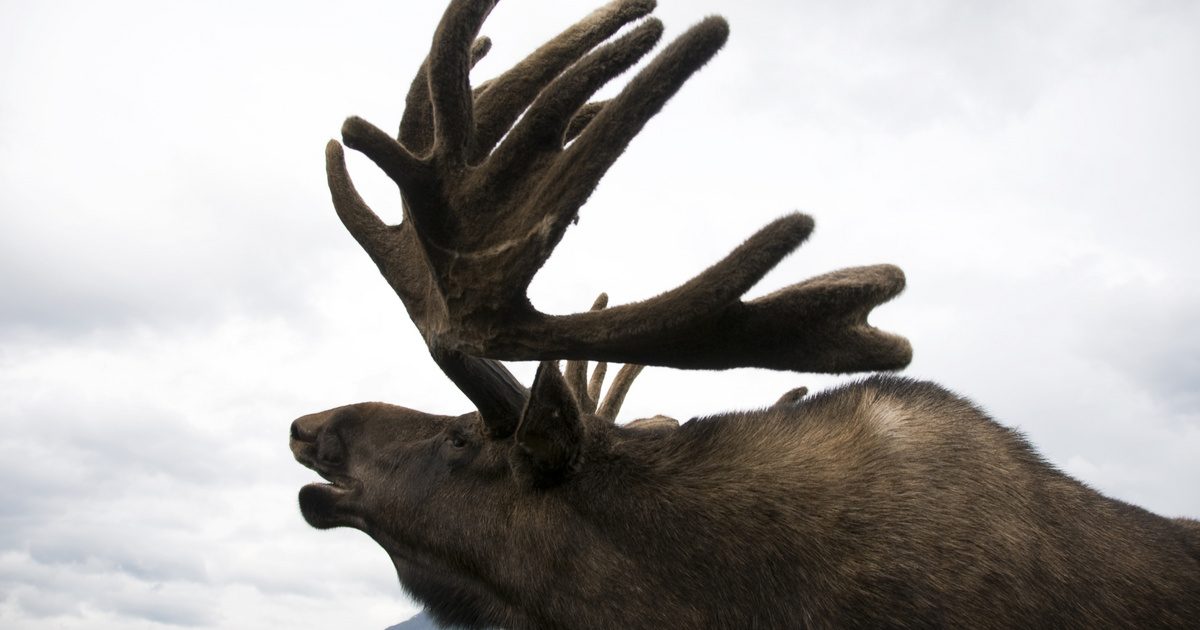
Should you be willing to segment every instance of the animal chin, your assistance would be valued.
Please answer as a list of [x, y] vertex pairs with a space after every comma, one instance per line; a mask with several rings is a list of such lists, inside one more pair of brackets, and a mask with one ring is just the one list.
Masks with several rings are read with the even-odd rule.
[[298, 498], [302, 515], [309, 524], [319, 529], [325, 529], [353, 524], [347, 505], [347, 498], [352, 495], [358, 484], [351, 478], [325, 471], [317, 464], [304, 458], [300, 461], [327, 481], [324, 483], [311, 483], [301, 488]]
[[344, 498], [350, 493], [349, 489], [336, 483], [312, 483], [301, 488], [298, 496], [300, 509], [303, 516], [310, 525], [319, 529], [325, 529], [348, 525], [352, 522], [341, 505]]

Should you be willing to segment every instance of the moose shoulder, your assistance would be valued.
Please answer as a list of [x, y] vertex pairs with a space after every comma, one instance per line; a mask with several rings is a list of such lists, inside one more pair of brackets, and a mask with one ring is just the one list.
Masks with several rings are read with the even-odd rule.
[[[315, 528], [354, 527], [372, 536], [392, 557], [402, 584], [442, 623], [474, 628], [830, 628], [1193, 627], [1200, 614], [1200, 523], [1168, 519], [1100, 495], [1043, 462], [1022, 438], [936, 385], [880, 375], [816, 395], [793, 389], [768, 408], [677, 422], [662, 416], [620, 425], [614, 420], [640, 364], [690, 368], [756, 367], [832, 374], [894, 370], [909, 364], [909, 342], [868, 324], [870, 310], [903, 291], [904, 273], [887, 264], [828, 272], [752, 300], [740, 299], [759, 279], [810, 236], [812, 218], [790, 213], [764, 227], [694, 279], [649, 300], [566, 315], [549, 315], [534, 309], [525, 292], [601, 178], [645, 124], [723, 46], [729, 29], [720, 17], [706, 18], [662, 49], [610, 100], [588, 101], [597, 90], [649, 53], [663, 33], [651, 0], [613, 0], [493, 79], [472, 87], [469, 71], [492, 45], [477, 34], [496, 0], [451, 0], [409, 91], [397, 135], [354, 117], [345, 121], [342, 140], [374, 161], [400, 187], [405, 217], [397, 226], [384, 223], [356, 193], [337, 141], [326, 148], [328, 182], [337, 214], [400, 298], [437, 364], [476, 407], [461, 416], [440, 416], [382, 403], [361, 403], [301, 417], [292, 424], [290, 444], [296, 459], [329, 481], [300, 490], [300, 511]], [[508, 371], [504, 360], [542, 362], [529, 390]], [[601, 401], [605, 361], [626, 363]], [[589, 380], [587, 361], [600, 361]]]

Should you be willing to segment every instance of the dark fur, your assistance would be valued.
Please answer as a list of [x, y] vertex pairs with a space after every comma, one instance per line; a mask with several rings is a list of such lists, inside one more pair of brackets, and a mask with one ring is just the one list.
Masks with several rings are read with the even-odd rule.
[[[441, 622], [474, 627], [545, 628], [1194, 628], [1200, 611], [1200, 523], [1168, 519], [1101, 495], [1049, 465], [1015, 432], [998, 425], [973, 405], [932, 384], [891, 377], [875, 377], [779, 407], [696, 419], [668, 431], [632, 431], [587, 414], [579, 420], [579, 455], [549, 483], [526, 449], [512, 438], [489, 440], [472, 413], [452, 420], [371, 402], [298, 419], [293, 444], [298, 459], [332, 476], [347, 474], [361, 488], [338, 502], [301, 500], [306, 519], [323, 527], [338, 519], [373, 536], [393, 556], [401, 582]], [[327, 432], [341, 445], [333, 464], [316, 461], [315, 449]]]

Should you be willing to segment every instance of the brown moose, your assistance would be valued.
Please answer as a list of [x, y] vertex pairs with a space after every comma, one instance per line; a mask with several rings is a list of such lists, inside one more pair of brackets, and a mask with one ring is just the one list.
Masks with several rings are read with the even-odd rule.
[[[1103, 496], [1044, 462], [1018, 434], [995, 423], [971, 403], [929, 383], [882, 375], [816, 394], [791, 392], [769, 409], [696, 418], [679, 426], [664, 417], [629, 428], [612, 422], [635, 368], [628, 368], [608, 400], [597, 403], [600, 377], [585, 385], [586, 360], [711, 369], [750, 366], [812, 372], [854, 372], [901, 369], [911, 358], [908, 342], [867, 325], [868, 311], [902, 291], [901, 270], [886, 265], [839, 270], [746, 302], [739, 297], [811, 233], [812, 220], [798, 213], [778, 218], [691, 281], [647, 301], [561, 316], [544, 315], [529, 304], [526, 289], [605, 172], [647, 121], [725, 42], [728, 27], [720, 17], [708, 17], [669, 44], [610, 101], [587, 102], [596, 91], [648, 53], [662, 34], [650, 0], [616, 0], [585, 18], [491, 81], [472, 87], [468, 72], [491, 44], [476, 37], [495, 0], [452, 0], [412, 85], [397, 137], [353, 117], [342, 127], [343, 142], [374, 160], [399, 186], [405, 211], [400, 225], [386, 225], [363, 203], [350, 182], [337, 141], [327, 148], [328, 181], [338, 215], [399, 296], [437, 364], [477, 408], [459, 417], [439, 416], [381, 403], [360, 403], [301, 417], [290, 428], [294, 457], [329, 481], [300, 490], [300, 511], [315, 528], [349, 526], [366, 532], [389, 553], [403, 586], [441, 623], [471, 628], [549, 629], [638, 628], [1195, 628], [1200, 622], [1200, 522], [1166, 518]], [[542, 360], [529, 391], [509, 373], [500, 360]], [[556, 365], [570, 359], [565, 378]]]

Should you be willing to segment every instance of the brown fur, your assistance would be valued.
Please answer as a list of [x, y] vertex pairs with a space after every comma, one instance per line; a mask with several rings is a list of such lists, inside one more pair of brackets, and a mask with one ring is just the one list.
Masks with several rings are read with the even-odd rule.
[[[995, 423], [968, 402], [934, 385], [891, 377], [876, 377], [784, 406], [691, 420], [673, 431], [630, 430], [587, 414], [558, 438], [579, 441], [569, 463], [548, 474], [520, 441], [487, 439], [472, 413], [452, 420], [379, 404], [356, 405], [299, 419], [292, 444], [301, 462], [354, 479], [359, 489], [332, 503], [302, 498], [303, 513], [315, 526], [348, 525], [368, 532], [390, 553], [405, 587], [440, 621], [473, 627], [538, 628], [1008, 628], [1193, 627], [1200, 614], [1200, 538], [1195, 521], [1170, 520], [1101, 495], [1044, 462], [1018, 434]], [[327, 431], [339, 436], [341, 464], [321, 464], [312, 451]], [[542, 411], [571, 399], [556, 393]]]

